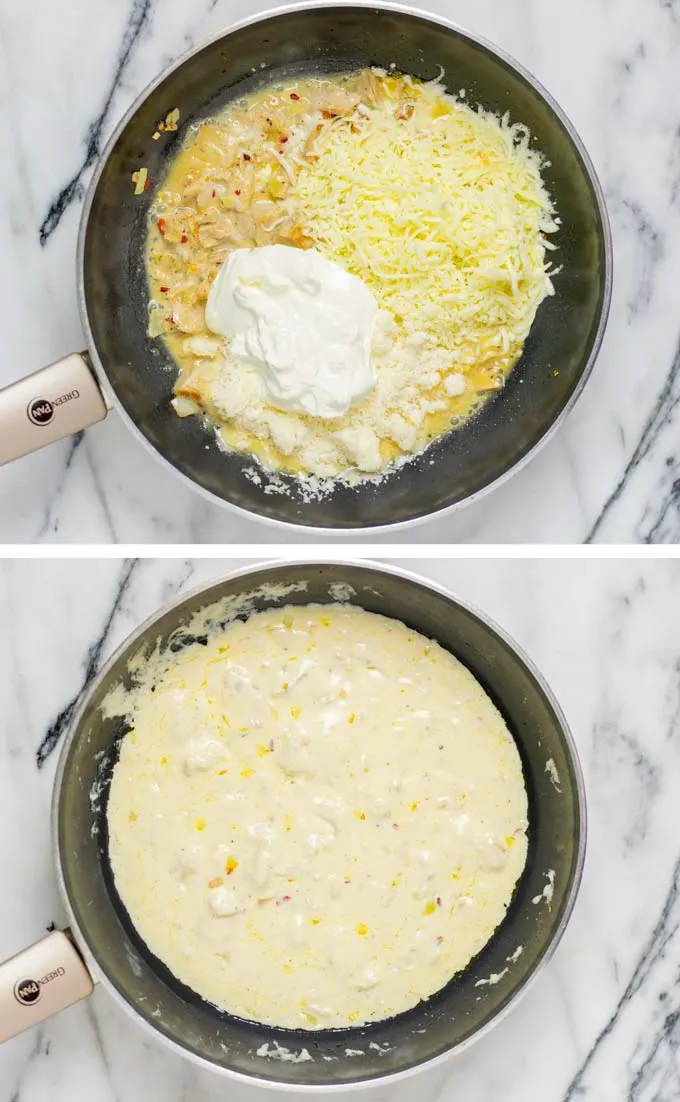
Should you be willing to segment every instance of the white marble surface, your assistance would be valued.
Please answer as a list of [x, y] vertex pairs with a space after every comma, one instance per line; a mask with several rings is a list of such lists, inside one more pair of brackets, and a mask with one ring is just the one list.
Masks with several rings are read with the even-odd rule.
[[[590, 842], [582, 890], [570, 925], [552, 961], [525, 999], [493, 1033], [441, 1069], [392, 1089], [374, 1089], [365, 1097], [382, 1102], [677, 1102], [680, 1092], [680, 985], [680, 843], [677, 826], [677, 779], [680, 772], [680, 663], [677, 640], [677, 610], [680, 606], [680, 565], [676, 562], [460, 561], [404, 561], [479, 605], [515, 636], [543, 670], [564, 708], [580, 750], [589, 798]], [[87, 677], [138, 622], [177, 591], [228, 570], [227, 562], [145, 561], [134, 565], [113, 561], [0, 563], [0, 802], [0, 960], [63, 919], [54, 879], [48, 829], [48, 812], [56, 752], [48, 753]], [[91, 999], [0, 1048], [0, 1102], [139, 1102], [219, 1102], [264, 1102], [264, 1092], [234, 1085], [196, 1068], [147, 1039], [99, 988]]]
[[[680, 267], [680, 0], [446, 0], [427, 0], [430, 7], [491, 38], [529, 67], [556, 95], [582, 135], [604, 183], [612, 219], [617, 266], [611, 322], [594, 376], [567, 425], [527, 469], [484, 501], [457, 514], [401, 533], [399, 542], [677, 541], [680, 537], [680, 463], [675, 442], [680, 432], [680, 318], [677, 295]], [[0, 98], [6, 106], [0, 201], [4, 246], [0, 272], [4, 336], [0, 383], [5, 384], [84, 344], [75, 304], [74, 252], [83, 189], [99, 149], [124, 109], [159, 69], [199, 39], [260, 8], [259, 0], [76, 0], [50, 4], [42, 0], [3, 0], [0, 12]], [[182, 542], [273, 543], [282, 533], [204, 502], [158, 465], [113, 415], [75, 444], [64, 442], [0, 471], [0, 539], [7, 541]]]

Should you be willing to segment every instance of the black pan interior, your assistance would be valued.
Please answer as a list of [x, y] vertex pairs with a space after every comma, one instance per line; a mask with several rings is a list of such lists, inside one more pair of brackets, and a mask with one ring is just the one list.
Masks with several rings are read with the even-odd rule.
[[[509, 471], [546, 434], [578, 386], [594, 346], [606, 296], [606, 239], [597, 200], [583, 161], [561, 121], [532, 85], [488, 49], [419, 15], [346, 5], [283, 13], [238, 30], [205, 47], [172, 72], [146, 97], [117, 140], [95, 189], [84, 242], [84, 288], [93, 345], [123, 408], [149, 443], [186, 477], [218, 498], [264, 517], [323, 528], [354, 528], [402, 522], [422, 517], [470, 497]], [[288, 479], [288, 492], [266, 494], [245, 475], [253, 460], [219, 450], [213, 432], [195, 417], [179, 421], [170, 406], [175, 368], [162, 343], [146, 337], [148, 297], [143, 262], [147, 212], [168, 165], [190, 125], [256, 86], [301, 71], [327, 71], [393, 63], [401, 70], [424, 79], [434, 78], [442, 65], [453, 89], [466, 88], [468, 101], [529, 125], [535, 144], [551, 162], [544, 175], [563, 222], [556, 257], [564, 270], [555, 280], [557, 295], [542, 304], [522, 357], [504, 391], [461, 430], [452, 432], [380, 485], [340, 489], [319, 501], [304, 501], [294, 479]], [[155, 126], [174, 106], [181, 110], [180, 130], [152, 141]], [[152, 186], [140, 197], [134, 197], [130, 174], [142, 166], [147, 166]]]
[[[99, 966], [116, 990], [150, 1025], [192, 1053], [244, 1075], [298, 1085], [346, 1084], [380, 1077], [414, 1067], [461, 1044], [492, 1021], [529, 981], [544, 957], [564, 917], [579, 864], [582, 818], [575, 766], [557, 714], [533, 675], [504, 640], [478, 616], [415, 580], [405, 580], [368, 565], [285, 565], [262, 568], [244, 577], [221, 582], [197, 596], [190, 597], [160, 618], [141, 640], [135, 638], [92, 692], [67, 753], [58, 806], [58, 839], [65, 884], [77, 925]], [[249, 593], [270, 582], [307, 585], [281, 598], [282, 603], [330, 602], [337, 583], [353, 586], [352, 601], [369, 610], [393, 616], [440, 642], [463, 661], [489, 691], [511, 727], [521, 753], [530, 800], [530, 846], [527, 864], [504, 922], [479, 956], [438, 994], [407, 1013], [366, 1028], [309, 1033], [264, 1027], [221, 1013], [183, 986], [150, 954], [134, 930], [113, 887], [107, 855], [104, 820], [108, 783], [125, 727], [120, 720], [103, 720], [99, 707], [105, 693], [126, 677], [127, 662], [146, 643], [174, 639], [195, 612], [225, 597]], [[271, 1050], [276, 1042], [293, 1054], [306, 1048], [312, 1058], [296, 1064], [257, 1054], [264, 1044]], [[554, 896], [550, 909], [542, 898], [549, 869], [554, 871]], [[254, 609], [278, 603], [269, 596], [255, 596]], [[551, 758], [561, 780], [557, 788], [545, 767]], [[502, 977], [495, 984], [484, 983], [493, 975]], [[513, 962], [508, 960], [521, 947], [521, 955]]]

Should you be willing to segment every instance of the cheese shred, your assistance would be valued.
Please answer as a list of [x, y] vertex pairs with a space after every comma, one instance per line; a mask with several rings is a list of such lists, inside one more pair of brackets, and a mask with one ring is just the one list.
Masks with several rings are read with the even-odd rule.
[[553, 293], [544, 237], [558, 229], [551, 201], [541, 178], [542, 157], [530, 148], [527, 128], [470, 107], [444, 94], [440, 83], [411, 85], [413, 110], [396, 109], [389, 95], [371, 108], [334, 121], [316, 140], [313, 160], [304, 165], [289, 198], [303, 209], [303, 230], [327, 256], [365, 281], [380, 303], [406, 331], [425, 331], [463, 366], [492, 351], [519, 354], [542, 299]]

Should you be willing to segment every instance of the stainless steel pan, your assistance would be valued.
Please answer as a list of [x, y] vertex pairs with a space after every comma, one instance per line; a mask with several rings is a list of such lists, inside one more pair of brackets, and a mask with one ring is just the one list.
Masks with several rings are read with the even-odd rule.
[[[88, 351], [68, 358], [0, 392], [0, 464], [103, 419], [111, 404], [154, 455], [211, 500], [268, 520], [314, 529], [363, 531], [415, 523], [473, 500], [504, 481], [540, 449], [572, 407], [587, 380], [603, 336], [611, 293], [611, 242], [603, 196], [585, 148], [559, 106], [528, 72], [495, 47], [442, 19], [412, 9], [364, 3], [302, 4], [251, 18], [188, 54], [149, 86], [125, 116], [109, 142], [88, 191], [80, 228], [77, 281]], [[558, 242], [563, 271], [556, 279], [557, 295], [542, 304], [522, 357], [504, 390], [461, 430], [452, 432], [380, 485], [339, 489], [321, 501], [304, 501], [295, 479], [287, 479], [287, 493], [266, 493], [245, 475], [253, 459], [218, 449], [214, 432], [194, 416], [181, 421], [170, 407], [175, 370], [163, 345], [146, 336], [148, 295], [143, 262], [148, 208], [189, 126], [249, 90], [290, 73], [328, 71], [389, 64], [424, 79], [434, 78], [442, 67], [455, 89], [465, 87], [469, 101], [528, 125], [536, 145], [551, 162], [544, 175], [563, 223]], [[179, 106], [181, 129], [152, 141], [158, 120]], [[130, 175], [143, 165], [148, 168], [151, 188], [135, 198]]]
[[[483, 614], [416, 575], [368, 562], [285, 563], [262, 564], [230, 575], [163, 608], [127, 639], [88, 688], [75, 714], [60, 756], [53, 801], [53, 836], [56, 866], [70, 924], [69, 932], [57, 932], [0, 966], [0, 1040], [15, 1034], [90, 993], [95, 982], [101, 982], [137, 1022], [185, 1056], [213, 1070], [263, 1084], [297, 1089], [355, 1087], [398, 1078], [442, 1061], [488, 1031], [523, 995], [553, 952], [569, 918], [580, 881], [585, 849], [585, 804], [581, 772], [568, 726], [546, 683], [517, 645]], [[340, 586], [349, 587], [347, 599], [369, 610], [395, 617], [436, 640], [462, 660], [486, 688], [507, 720], [520, 749], [529, 797], [529, 854], [506, 918], [478, 957], [440, 992], [408, 1012], [364, 1028], [307, 1032], [277, 1029], [237, 1019], [208, 1004], [179, 982], [145, 947], [115, 892], [107, 851], [106, 804], [109, 782], [125, 727], [121, 720], [104, 720], [99, 707], [105, 695], [126, 677], [129, 659], [158, 639], [176, 649], [188, 641], [186, 626], [196, 612], [227, 598], [250, 594], [256, 610], [283, 603], [333, 602]], [[278, 1044], [294, 1057], [306, 1049], [310, 1059], [284, 1061], [271, 1057]], [[261, 590], [272, 583], [292, 590], [276, 600]]]

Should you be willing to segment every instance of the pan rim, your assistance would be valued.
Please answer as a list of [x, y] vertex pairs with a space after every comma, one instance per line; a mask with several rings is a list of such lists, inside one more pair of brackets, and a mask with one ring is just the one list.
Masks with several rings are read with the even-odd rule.
[[[466, 1050], [500, 1024], [532, 987], [556, 951], [572, 915], [582, 880], [587, 842], [587, 814], [585, 784], [578, 749], [565, 715], [550, 686], [534, 662], [510, 634], [475, 604], [459, 597], [446, 587], [415, 572], [381, 560], [352, 557], [301, 556], [293, 559], [281, 558], [260, 560], [222, 573], [202, 584], [190, 588], [166, 602], [134, 629], [111, 654], [79, 699], [61, 747], [53, 784], [50, 821], [52, 849], [59, 890], [68, 918], [69, 927], [92, 975], [139, 1026], [173, 1051], [200, 1067], [245, 1084], [256, 1084], [279, 1090], [303, 1093], [321, 1093], [359, 1090], [379, 1085], [393, 1085], [423, 1071], [432, 1069]], [[60, 797], [70, 748], [76, 738], [83, 715], [96, 689], [123, 654], [166, 614], [216, 586], [266, 570], [282, 567], [316, 567], [320, 566], [350, 566], [361, 569], [367, 568], [429, 589], [473, 616], [502, 641], [534, 679], [556, 717], [567, 755], [574, 772], [574, 790], [577, 806], [578, 839], [574, 869], [566, 895], [564, 911], [539, 963], [499, 1012], [471, 1036], [436, 1056], [399, 1071], [346, 1083], [296, 1084], [248, 1074], [218, 1065], [183, 1046], [147, 1021], [113, 984], [80, 928], [67, 891], [59, 844], [58, 827]]]
[[[337, 534], [360, 536], [399, 532], [447, 516], [480, 501], [523, 469], [553, 437], [578, 401], [591, 375], [603, 341], [611, 306], [613, 278], [613, 249], [611, 228], [603, 189], [590, 156], [575, 127], [558, 102], [533, 74], [509, 54], [486, 38], [475, 34], [452, 21], [417, 7], [384, 0], [377, 4], [366, 0], [303, 0], [269, 9], [238, 21], [197, 44], [164, 69], [143, 88], [117, 124], [103, 149], [87, 189], [78, 231], [76, 269], [78, 305], [90, 359], [99, 383], [112, 406], [127, 426], [155, 459], [206, 500], [251, 520], [288, 531], [333, 538]], [[151, 443], [125, 408], [109, 381], [107, 371], [98, 353], [90, 324], [85, 288], [85, 245], [90, 212], [103, 170], [118, 140], [141, 105], [166, 78], [207, 47], [246, 27], [281, 16], [312, 10], [330, 8], [353, 8], [389, 12], [421, 19], [440, 26], [482, 48], [512, 69], [530, 85], [561, 123], [582, 164], [594, 195], [596, 211], [604, 241], [604, 277], [599, 318], [592, 345], [579, 379], [569, 398], [547, 429], [517, 461], [486, 485], [457, 502], [407, 520], [365, 526], [300, 524], [264, 515], [221, 498], [175, 466], [165, 453]]]

